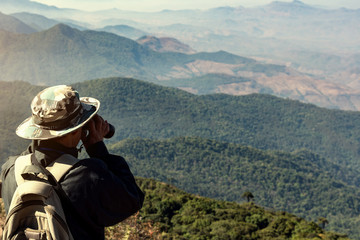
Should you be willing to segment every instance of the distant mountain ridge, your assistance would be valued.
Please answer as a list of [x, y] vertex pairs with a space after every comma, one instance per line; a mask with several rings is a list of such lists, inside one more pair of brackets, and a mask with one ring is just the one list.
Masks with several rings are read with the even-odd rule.
[[[138, 34], [145, 28], [147, 34], [172, 36], [198, 50], [211, 49], [220, 50], [218, 46], [233, 52], [249, 50], [251, 56], [258, 56], [260, 60], [276, 63], [275, 58], [281, 58], [281, 63], [307, 73], [312, 77], [297, 78], [287, 74], [271, 79], [263, 75], [246, 71], [238, 72], [236, 66], [225, 65], [206, 61], [195, 61], [175, 66], [171, 64], [167, 65], [171, 70], [162, 69], [167, 73], [161, 72], [151, 73], [148, 77], [153, 81], [157, 80], [180, 79], [194, 79], [207, 74], [221, 74], [251, 79], [255, 84], [240, 84], [236, 82], [230, 83], [225, 86], [214, 86], [212, 92], [221, 92], [229, 94], [245, 94], [265, 91], [276, 96], [288, 97], [330, 108], [339, 108], [349, 110], [359, 110], [359, 88], [358, 77], [360, 73], [358, 68], [359, 62], [356, 53], [356, 42], [358, 31], [352, 27], [359, 18], [357, 11], [345, 9], [329, 10], [313, 7], [298, 1], [288, 2], [274, 2], [265, 6], [254, 8], [236, 8], [226, 7], [211, 9], [207, 11], [192, 10], [180, 11], [164, 11], [156, 13], [144, 13], [123, 11], [116, 9], [91, 13], [68, 9], [43, 10], [44, 16], [51, 16], [73, 24], [88, 21], [82, 25], [92, 28], [92, 24], [103, 24], [122, 23], [132, 30], [126, 35]], [[130, 76], [145, 80], [149, 70], [140, 69], [141, 75], [135, 70], [138, 66], [131, 70], [105, 66], [104, 71], [106, 75], [90, 71], [89, 75], [96, 77], [117, 76]], [[350, 46], [352, 55], [340, 56], [336, 47], [340, 43], [342, 52]], [[190, 21], [188, 15], [197, 15], [196, 25]], [[191, 87], [178, 86], [195, 93], [200, 91]], [[76, 79], [92, 79], [76, 73]], [[104, 27], [103, 30], [121, 34], [114, 29]], [[275, 53], [267, 54], [268, 49], [279, 49]], [[99, 23], [91, 22], [95, 15]], [[15, 79], [23, 80], [18, 72]], [[255, 22], [256, 16], [265, 16]], [[107, 58], [99, 61], [111, 63]], [[199, 39], [197, 33], [201, 33], [203, 40]], [[309, 46], [320, 46], [321, 50]], [[281, 85], [277, 82], [277, 78], [281, 79]], [[164, 26], [158, 25], [162, 22], [166, 22]], [[165, 86], [173, 83], [164, 82]], [[289, 47], [289, 36], [292, 40]], [[78, 68], [86, 70], [85, 66]], [[259, 49], [264, 52], [258, 54]], [[255, 44], [261, 46], [251, 47]], [[24, 75], [30, 76], [31, 72]], [[329, 45], [330, 41], [336, 41]], [[151, 71], [157, 68], [151, 67]], [[158, 23], [155, 27], [154, 22]]]
[[292, 69], [284, 66], [272, 64], [264, 64], [249, 58], [242, 57], [222, 51], [210, 53], [185, 54], [172, 52], [159, 53], [140, 45], [134, 41], [114, 34], [89, 30], [85, 31], [80, 31], [63, 24], [59, 24], [47, 30], [26, 35], [16, 35], [6, 32], [0, 32], [0, 42], [4, 43], [0, 51], [0, 68], [2, 72], [1, 80], [11, 81], [16, 80], [22, 80], [37, 84], [53, 85], [59, 82], [70, 83], [96, 78], [115, 76], [123, 76], [146, 80], [160, 84], [181, 87], [191, 92], [197, 92], [194, 88], [174, 84], [179, 79], [190, 79], [209, 74], [228, 76], [235, 78], [247, 79], [256, 84], [249, 84], [243, 81], [228, 82], [224, 85], [220, 83], [213, 86], [211, 91], [205, 93], [217, 92], [238, 95], [264, 91], [267, 93], [313, 103], [323, 107], [340, 108], [354, 110], [360, 109], [360, 91], [347, 88], [321, 80], [316, 80]]
[[58, 8], [53, 6], [49, 6], [44, 4], [32, 1], [26, 0], [1, 0], [0, 3], [1, 10], [7, 13], [21, 12], [25, 11], [38, 13], [42, 13], [48, 11], [62, 11]]
[[138, 39], [137, 38], [137, 42], [155, 51], [162, 52], [178, 52], [188, 54], [192, 54], [196, 52], [196, 51], [189, 46], [185, 44], [182, 43], [176, 39], [163, 37], [161, 38], [157, 38], [153, 36], [144, 36]]
[[[15, 13], [10, 16], [12, 16], [18, 19], [27, 24], [38, 31], [40, 31], [48, 29], [60, 23], [58, 21], [44, 17], [44, 16], [36, 14], [32, 14], [24, 12], [20, 12], [22, 13]], [[12, 31], [10, 30], [9, 30], [10, 32]]]
[[322, 12], [320, 9], [311, 6], [303, 3], [302, 1], [296, 0], [291, 1], [293, 2], [274, 1], [265, 6], [265, 10], [266, 9], [270, 11], [274, 11], [282, 13], [286, 13], [296, 15], [312, 14]]
[[26, 24], [14, 17], [3, 14], [0, 11], [0, 29], [12, 32], [20, 33], [24, 33], [26, 34], [36, 32], [36, 30], [30, 26]]
[[[48, 30], [28, 35], [14, 35], [10, 33], [3, 32], [0, 36], [3, 41], [8, 38], [17, 38], [17, 41], [9, 42], [9, 46], [3, 49], [2, 56], [7, 55], [6, 59], [0, 57], [3, 67], [3, 80], [23, 80], [35, 83], [42, 83], [44, 80], [48, 84], [60, 81], [69, 83], [94, 77], [102, 77], [108, 75], [120, 75], [124, 76], [129, 75], [147, 80], [163, 78], [169, 78], [173, 75], [179, 74], [182, 72], [176, 69], [176, 64], [181, 68], [187, 69], [186, 64], [193, 62], [197, 60], [204, 61], [212, 61], [227, 64], [242, 64], [246, 61], [256, 63], [255, 61], [228, 53], [223, 52], [215, 53], [201, 53], [190, 55], [175, 53], [159, 53], [152, 51], [129, 39], [112, 34], [103, 32], [91, 31], [80, 31], [63, 24], [59, 24]], [[33, 64], [31, 72], [26, 72], [25, 64]], [[34, 74], [34, 71], [40, 68], [48, 74]], [[44, 59], [43, 65], [33, 61], [35, 59]], [[52, 71], [64, 71], [61, 77], [57, 74], [53, 74]], [[185, 74], [193, 75], [190, 68]], [[19, 78], [15, 76], [23, 74], [23, 77]], [[79, 68], [75, 65], [83, 65]], [[12, 69], [16, 74], [12, 75]], [[84, 75], [80, 79], [78, 75]], [[67, 59], [66, 61], [60, 59]]]
[[146, 32], [129, 26], [127, 25], [116, 25], [112, 26], [107, 26], [97, 30], [102, 31], [104, 31], [109, 32], [132, 39], [133, 40], [139, 39], [141, 37], [148, 34]]

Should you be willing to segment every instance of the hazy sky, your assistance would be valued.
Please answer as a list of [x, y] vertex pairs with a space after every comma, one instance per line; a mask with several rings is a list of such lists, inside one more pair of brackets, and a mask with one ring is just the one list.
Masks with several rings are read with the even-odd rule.
[[[63, 8], [72, 8], [92, 11], [113, 8], [117, 8], [122, 10], [143, 11], [160, 11], [164, 9], [176, 10], [181, 9], [207, 9], [222, 6], [227, 6], [236, 7], [240, 6], [247, 7], [251, 7], [268, 4], [273, 0], [32, 0], [38, 2]], [[354, 9], [360, 9], [360, 0], [301, 0], [306, 4], [331, 8], [335, 8], [344, 7]], [[292, 2], [292, 0], [280, 0], [284, 2]]]

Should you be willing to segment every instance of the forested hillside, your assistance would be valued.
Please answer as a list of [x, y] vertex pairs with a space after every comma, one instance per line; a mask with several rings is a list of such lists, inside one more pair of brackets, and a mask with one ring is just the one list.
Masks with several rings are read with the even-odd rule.
[[0, 104], [0, 152], [1, 164], [5, 161], [7, 156], [21, 152], [24, 150], [28, 142], [16, 136], [15, 130], [20, 123], [24, 120], [31, 115], [30, 102], [37, 92], [38, 92], [45, 87], [36, 86], [23, 82], [0, 82], [0, 101], [4, 104]]
[[123, 155], [128, 161], [135, 175], [159, 180], [171, 183], [188, 192], [194, 193], [212, 198], [238, 202], [242, 202], [242, 193], [249, 191], [255, 196], [256, 202], [265, 207], [290, 212], [310, 220], [315, 220], [323, 216], [329, 221], [329, 229], [341, 232], [345, 230], [352, 236], [359, 236], [360, 207], [359, 172], [348, 172], [339, 165], [335, 165], [323, 158], [306, 150], [302, 150], [290, 153], [271, 151], [264, 151], [236, 144], [231, 144], [204, 139], [187, 137], [164, 140], [146, 140], [142, 139], [124, 140], [111, 146], [110, 150], [115, 153]]
[[359, 159], [360, 113], [356, 112], [324, 109], [312, 105], [266, 95], [255, 94], [243, 96], [232, 96], [221, 94], [198, 96], [175, 89], [163, 87], [132, 79], [110, 78], [83, 82], [74, 85], [84, 95], [97, 96], [102, 102], [102, 108], [101, 113], [117, 127], [116, 140], [135, 137], [154, 138], [167, 138], [175, 136], [195, 136], [229, 142], [239, 143], [261, 149], [274, 149], [288, 151], [292, 151], [302, 148], [308, 149], [344, 166], [351, 166], [356, 169], [360, 169]]
[[[261, 149], [269, 149], [289, 151], [305, 148], [323, 156], [338, 164], [360, 170], [359, 157], [360, 113], [356, 112], [325, 109], [291, 100], [287, 100], [267, 95], [256, 94], [244, 96], [232, 96], [220, 94], [198, 96], [176, 89], [163, 87], [149, 83], [132, 79], [122, 78], [109, 78], [82, 82], [72, 85], [76, 87], [82, 96], [94, 96], [102, 102], [100, 113], [117, 128], [117, 133], [112, 141], [135, 137], [154, 138], [167, 138], [177, 136], [195, 136], [229, 142], [239, 143]], [[12, 133], [16, 127], [25, 117], [30, 115], [29, 105], [33, 97], [41, 87], [37, 87], [21, 82], [12, 83], [0, 82], [1, 100], [8, 102], [10, 98], [12, 103], [1, 106], [0, 111], [13, 112], [12, 116], [1, 113], [2, 118], [11, 118], [3, 120], [0, 124]], [[8, 149], [8, 143], [17, 139], [14, 135], [6, 135], [0, 140], [5, 141], [4, 149]], [[19, 92], [20, 96], [14, 97], [13, 91]]]
[[154, 233], [153, 239], [160, 235], [164, 239], [219, 239], [227, 240], [232, 239], [236, 240], [247, 239], [333, 239], [346, 239], [344, 235], [323, 231], [318, 225], [313, 222], [308, 222], [303, 219], [284, 212], [278, 212], [266, 210], [253, 203], [247, 203], [239, 204], [232, 202], [218, 201], [186, 193], [166, 184], [152, 180], [140, 178], [138, 182], [140, 186], [146, 193], [146, 197], [143, 209], [140, 212], [141, 222], [151, 221], [158, 231]]
[[[134, 169], [139, 176], [155, 177], [164, 181], [173, 182], [183, 188], [194, 187], [188, 191], [238, 202], [244, 190], [254, 191], [257, 200], [265, 206], [287, 210], [309, 218], [328, 217], [332, 229], [344, 229], [351, 234], [357, 231], [359, 196], [357, 188], [359, 184], [358, 159], [359, 113], [324, 109], [290, 100], [286, 100], [266, 95], [253, 95], [238, 97], [223, 95], [196, 96], [176, 89], [163, 87], [137, 80], [121, 78], [108, 78], [95, 80], [74, 84], [82, 96], [94, 96], [102, 102], [100, 113], [116, 127], [115, 137], [107, 141], [108, 145], [123, 139], [139, 137], [153, 139], [164, 139], [175, 136], [202, 137], [202, 139], [192, 138], [177, 138], [173, 140], [161, 142], [147, 140], [122, 142], [113, 146], [114, 150], [127, 154]], [[7, 103], [0, 106], [1, 154], [3, 162], [7, 155], [17, 153], [24, 149], [28, 142], [17, 138], [14, 132], [19, 123], [30, 115], [30, 102], [35, 94], [44, 87], [35, 86], [22, 82], [0, 82], [0, 100]], [[282, 150], [295, 153], [264, 152], [258, 149]], [[158, 168], [152, 170], [148, 164], [140, 165], [144, 158]], [[238, 143], [242, 145], [232, 145], [224, 142]], [[135, 166], [143, 166], [144, 171]], [[308, 149], [299, 151], [302, 147]], [[126, 149], [121, 147], [125, 143]], [[308, 152], [312, 150], [315, 154]]]

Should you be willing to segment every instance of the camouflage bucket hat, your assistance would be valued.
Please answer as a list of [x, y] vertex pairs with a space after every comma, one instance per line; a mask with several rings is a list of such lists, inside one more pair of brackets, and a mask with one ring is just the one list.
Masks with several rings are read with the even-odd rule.
[[98, 111], [101, 103], [96, 99], [88, 97], [84, 97], [80, 98], [78, 92], [70, 86], [62, 85], [47, 88], [38, 93], [33, 100], [31, 104], [32, 116], [23, 121], [17, 128], [16, 133], [19, 136], [26, 139], [36, 139], [40, 140], [49, 139], [62, 136], [79, 128], [86, 124]]

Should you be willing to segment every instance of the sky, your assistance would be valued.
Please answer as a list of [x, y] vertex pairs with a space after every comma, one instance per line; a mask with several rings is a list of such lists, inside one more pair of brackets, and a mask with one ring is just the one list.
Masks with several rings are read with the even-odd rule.
[[[159, 11], [166, 9], [170, 10], [191, 9], [199, 9], [203, 10], [223, 6], [240, 7], [238, 6], [249, 7], [254, 7], [267, 4], [274, 0], [31, 0], [34, 1], [44, 3], [44, 4], [54, 6], [61, 8], [71, 8], [90, 11], [117, 8], [121, 10], [140, 11], [152, 12]], [[360, 9], [360, 0], [302, 0], [303, 3], [315, 6], [319, 6], [327, 8], [338, 8], [343, 7], [351, 9]], [[292, 2], [292, 0], [279, 0], [285, 2]]]

